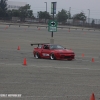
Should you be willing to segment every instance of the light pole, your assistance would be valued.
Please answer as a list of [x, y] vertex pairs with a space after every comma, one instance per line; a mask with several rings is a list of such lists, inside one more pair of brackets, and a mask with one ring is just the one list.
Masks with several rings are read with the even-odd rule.
[[47, 11], [47, 2], [43, 2], [46, 3], [46, 13]]
[[88, 23], [90, 23], [90, 9], [87, 10], [89, 11], [88, 18]]
[[71, 14], [71, 12], [70, 14], [71, 8], [70, 6], [69, 9], [69, 19]]
[[[47, 2], [43, 2], [46, 3], [46, 15], [47, 13]], [[45, 24], [46, 22], [46, 17], [45, 19]], [[44, 16], [47, 17], [47, 16], [48, 15]]]

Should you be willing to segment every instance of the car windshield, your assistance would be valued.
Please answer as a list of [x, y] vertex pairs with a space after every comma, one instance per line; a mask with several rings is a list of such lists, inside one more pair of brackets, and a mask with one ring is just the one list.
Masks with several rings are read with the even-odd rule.
[[50, 45], [50, 49], [63, 49], [65, 48], [59, 45]]

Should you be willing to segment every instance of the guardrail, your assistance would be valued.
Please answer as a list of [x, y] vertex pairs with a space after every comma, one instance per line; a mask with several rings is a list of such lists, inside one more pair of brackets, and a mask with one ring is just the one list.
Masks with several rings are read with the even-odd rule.
[[[33, 26], [38, 28], [39, 27], [44, 27], [48, 28], [48, 25], [35, 24], [31, 24], [17, 23], [0, 23], [0, 24], [5, 25], [9, 25], [10, 28], [11, 25], [15, 25], [20, 27], [23, 26], [29, 26], [27, 27]], [[62, 28], [70, 29], [83, 30], [95, 30], [93, 31], [98, 30], [100, 31], [100, 29], [92, 28], [79, 27], [71, 26], [64, 26], [58, 25], [57, 29], [58, 28], [64, 29]]]

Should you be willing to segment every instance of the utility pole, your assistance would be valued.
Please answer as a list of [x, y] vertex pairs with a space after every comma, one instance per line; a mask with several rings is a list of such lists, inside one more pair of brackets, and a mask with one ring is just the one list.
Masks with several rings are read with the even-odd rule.
[[54, 14], [56, 14], [56, 2], [51, 2], [51, 8], [52, 20], [49, 20], [48, 27], [48, 31], [51, 32], [51, 36], [50, 43], [53, 44], [54, 43], [53, 32], [57, 32], [57, 21], [55, 21]]
[[[54, 20], [54, 3], [56, 2], [53, 2], [53, 22]], [[53, 30], [51, 36], [52, 38], [53, 36]]]
[[69, 7], [69, 20], [70, 18], [70, 14], [71, 16], [70, 10], [71, 12], [71, 7]]
[[[43, 2], [46, 3], [46, 13], [47, 15], [47, 2]], [[46, 18], [45, 19], [45, 24], [46, 22]], [[48, 15], [44, 16], [46, 17]]]
[[90, 23], [90, 9], [87, 10], [89, 11], [88, 18], [88, 23]]
[[46, 13], [47, 11], [47, 2], [43, 2], [46, 3]]

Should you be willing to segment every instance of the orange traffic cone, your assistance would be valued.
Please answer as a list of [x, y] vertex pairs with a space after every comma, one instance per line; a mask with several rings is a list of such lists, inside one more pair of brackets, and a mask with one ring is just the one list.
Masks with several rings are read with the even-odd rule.
[[20, 50], [20, 46], [19, 45], [17, 50]]
[[27, 65], [26, 57], [25, 59], [24, 57], [23, 65]]
[[95, 97], [93, 92], [90, 98], [90, 100], [95, 100]]
[[94, 58], [92, 58], [92, 62], [94, 62]]
[[82, 54], [82, 57], [84, 57], [84, 54]]
[[86, 34], [86, 32], [83, 33]]
[[4, 29], [6, 30], [7, 29], [7, 25]]

